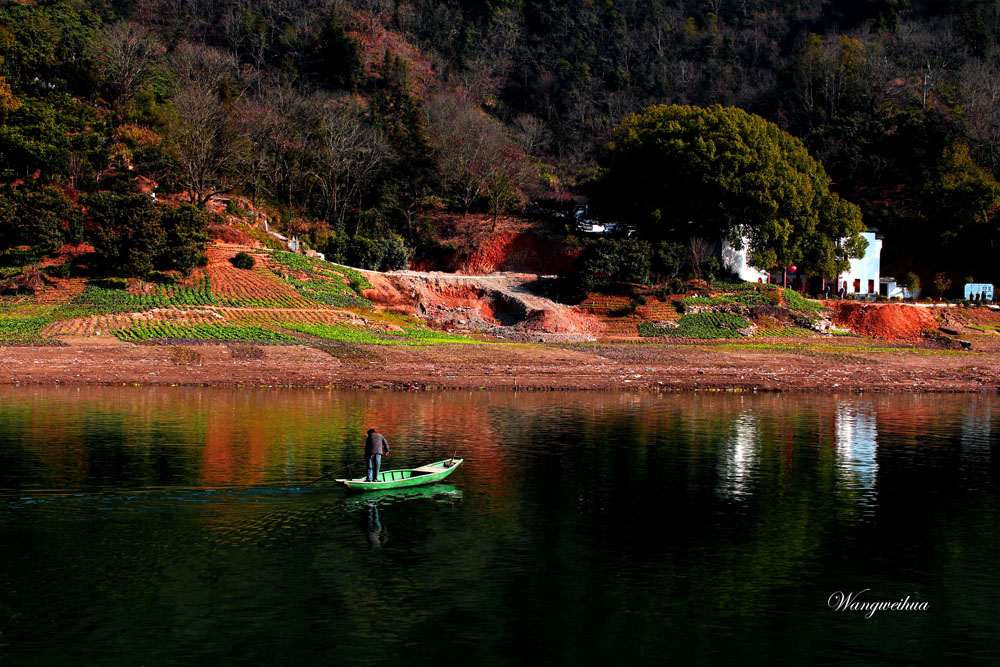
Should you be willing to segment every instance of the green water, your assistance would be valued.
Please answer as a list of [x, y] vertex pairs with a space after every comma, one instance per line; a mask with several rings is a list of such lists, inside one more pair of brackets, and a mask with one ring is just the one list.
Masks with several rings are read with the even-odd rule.
[[[403, 393], [165, 388], [0, 388], [0, 665], [436, 665], [883, 664], [996, 664], [1000, 649], [998, 502], [1000, 498], [1000, 403], [995, 398], [935, 396], [846, 397], [749, 395]], [[444, 485], [385, 495], [349, 495], [337, 487], [305, 483], [360, 459], [364, 431], [371, 425], [387, 435], [393, 449], [384, 467], [407, 467], [459, 454], [466, 462]], [[862, 612], [831, 609], [830, 595], [868, 590], [864, 600], [926, 602], [925, 610]]]

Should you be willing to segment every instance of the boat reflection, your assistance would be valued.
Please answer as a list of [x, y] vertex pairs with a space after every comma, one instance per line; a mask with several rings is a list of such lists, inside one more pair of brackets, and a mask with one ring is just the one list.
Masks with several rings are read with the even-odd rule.
[[421, 498], [449, 502], [462, 500], [462, 491], [454, 486], [442, 484], [428, 486], [367, 492], [363, 495], [350, 498], [345, 502], [350, 507], [360, 507], [360, 516], [362, 530], [371, 548], [379, 549], [390, 539], [383, 518], [380, 514], [380, 506]]
[[446, 484], [435, 484], [426, 486], [369, 491], [359, 495], [353, 495], [345, 501], [348, 506], [361, 507], [367, 507], [373, 505], [382, 505], [421, 498], [427, 498], [444, 501], [460, 501], [463, 495], [461, 490], [452, 485]]

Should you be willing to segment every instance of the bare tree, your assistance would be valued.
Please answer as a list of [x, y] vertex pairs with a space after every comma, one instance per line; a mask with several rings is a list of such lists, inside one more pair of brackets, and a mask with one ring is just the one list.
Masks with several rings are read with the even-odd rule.
[[525, 153], [530, 155], [542, 150], [551, 138], [551, 133], [542, 120], [530, 114], [523, 113], [518, 115], [513, 124], [516, 138], [518, 143]]
[[690, 237], [687, 242], [687, 248], [691, 267], [697, 279], [702, 279], [702, 265], [713, 253], [713, 244], [700, 237]]
[[188, 83], [177, 94], [174, 101], [174, 113], [167, 127], [166, 146], [173, 159], [180, 181], [185, 185], [192, 203], [203, 207], [214, 195], [230, 192], [244, 184], [248, 179], [247, 162], [252, 153], [242, 124], [241, 109], [223, 103], [214, 89], [203, 84]]
[[1000, 168], [1000, 69], [996, 65], [981, 61], [971, 61], [966, 64], [961, 73], [961, 80], [966, 99], [965, 108], [967, 112], [968, 125], [972, 141], [979, 155], [996, 174]]
[[[311, 167], [307, 173], [319, 187], [326, 203], [326, 219], [337, 221], [342, 228], [350, 207], [358, 205], [365, 189], [376, 181], [380, 173], [388, 167], [392, 157], [392, 152], [384, 138], [366, 119], [362, 108], [350, 103], [332, 101], [325, 103], [317, 120], [319, 129], [309, 147], [309, 160]], [[358, 233], [359, 217], [353, 233]]]
[[200, 44], [186, 42], [178, 45], [171, 54], [170, 65], [182, 82], [196, 82], [206, 86], [218, 86], [222, 81], [229, 80], [235, 82], [240, 81], [241, 77], [238, 63], [232, 55], [211, 47]]
[[104, 27], [94, 43], [94, 55], [98, 69], [104, 78], [107, 94], [116, 118], [120, 119], [124, 118], [125, 108], [148, 81], [156, 64], [164, 51], [160, 42], [143, 27], [131, 22], [119, 22]]
[[440, 155], [443, 174], [466, 214], [479, 197], [487, 197], [494, 217], [494, 225], [503, 208], [520, 197], [525, 155], [516, 146], [504, 127], [481, 111], [465, 97], [455, 94], [441, 94], [430, 100], [425, 109], [428, 128]]

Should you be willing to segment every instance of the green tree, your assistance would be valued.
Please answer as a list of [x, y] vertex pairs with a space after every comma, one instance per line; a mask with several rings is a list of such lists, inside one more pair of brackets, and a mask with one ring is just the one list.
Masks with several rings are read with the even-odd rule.
[[576, 287], [583, 293], [593, 291], [595, 287], [616, 282], [647, 284], [652, 266], [652, 249], [646, 241], [635, 239], [615, 239], [599, 238], [587, 243], [577, 262]]
[[355, 91], [362, 85], [364, 76], [364, 65], [360, 47], [347, 33], [342, 21], [335, 13], [331, 13], [309, 50], [309, 69], [313, 76], [325, 87]]
[[1000, 185], [990, 173], [976, 164], [965, 144], [957, 144], [944, 151], [936, 172], [925, 185], [923, 194], [924, 208], [928, 229], [938, 230], [942, 240], [946, 242], [961, 240], [976, 242], [983, 241], [984, 236], [997, 237], [996, 222], [993, 215], [1000, 204]]
[[208, 220], [205, 210], [189, 204], [183, 204], [177, 208], [162, 207], [161, 220], [164, 236], [163, 250], [158, 259], [158, 263], [166, 269], [176, 269], [187, 275], [205, 259], [205, 247], [208, 239], [205, 230]]
[[952, 286], [952, 281], [945, 272], [940, 272], [935, 275], [934, 282], [934, 286], [938, 293], [939, 298], [943, 298], [944, 294]]
[[89, 230], [88, 236], [95, 249], [98, 270], [103, 273], [124, 276], [144, 276], [153, 268], [154, 262], [162, 251], [165, 238], [164, 230], [160, 223], [160, 210], [148, 195], [140, 194], [119, 195], [107, 192], [100, 192], [87, 199]]
[[45, 187], [35, 190], [30, 190], [23, 186], [4, 186], [0, 191], [0, 250], [18, 246], [29, 246], [31, 256], [38, 257], [56, 250], [67, 240], [79, 240], [80, 212], [62, 191], [54, 187]]
[[376, 127], [384, 133], [396, 157], [385, 192], [385, 199], [391, 210], [404, 220], [407, 240], [413, 241], [414, 224], [420, 204], [436, 184], [437, 170], [436, 159], [418, 102], [412, 94], [408, 69], [404, 61], [386, 51], [383, 58], [380, 77], [377, 83], [377, 91], [372, 100], [372, 114]]
[[821, 165], [810, 156], [801, 142], [762, 118], [733, 107], [660, 106], [627, 117], [616, 131], [604, 154], [602, 167], [591, 184], [592, 202], [597, 213], [615, 217], [637, 228], [646, 240], [683, 240], [693, 236], [747, 243], [748, 263], [763, 270], [778, 265], [799, 264], [809, 275], [835, 275], [849, 267], [849, 258], [863, 256], [861, 210], [830, 191], [830, 180]]

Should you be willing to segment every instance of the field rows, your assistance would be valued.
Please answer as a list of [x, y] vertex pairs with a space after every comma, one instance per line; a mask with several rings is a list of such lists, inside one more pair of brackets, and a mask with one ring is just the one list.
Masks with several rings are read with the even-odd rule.
[[153, 311], [86, 316], [53, 322], [42, 331], [45, 336], [95, 336], [138, 323], [147, 323], [160, 322], [176, 324], [212, 324], [220, 321], [220, 316], [209, 310], [160, 309]]
[[661, 302], [653, 301], [645, 305], [637, 306], [636, 312], [641, 316], [647, 319], [664, 320], [672, 320], [677, 319], [681, 316], [672, 302]]
[[298, 322], [310, 324], [334, 324], [343, 322], [345, 316], [336, 310], [310, 309], [290, 309], [263, 308], [250, 310], [230, 309], [220, 309], [220, 313], [233, 322], [249, 323], [276, 324], [282, 322]]
[[68, 278], [59, 280], [56, 286], [48, 286], [36, 295], [34, 302], [39, 304], [54, 305], [61, 305], [69, 302], [83, 292], [85, 285], [85, 280], [81, 278]]
[[211, 282], [212, 292], [228, 305], [238, 305], [252, 307], [300, 307], [313, 308], [317, 305], [315, 301], [302, 295], [260, 262], [260, 255], [254, 255], [260, 266], [250, 270], [236, 269], [229, 261], [229, 255], [219, 252], [210, 253], [210, 261], [205, 270]]
[[622, 310], [628, 306], [631, 302], [630, 298], [604, 295], [591, 295], [579, 305], [580, 308], [597, 312]]
[[601, 320], [605, 328], [604, 335], [615, 337], [629, 337], [631, 338], [639, 336], [638, 321], [634, 320], [619, 320]]
[[266, 259], [266, 263], [273, 272], [284, 280], [299, 293], [315, 301], [340, 308], [354, 308], [371, 309], [372, 305], [362, 294], [363, 290], [372, 286], [361, 273], [351, 268], [288, 252], [271, 252]]
[[125, 341], [160, 340], [216, 340], [258, 342], [294, 342], [298, 339], [282, 333], [255, 326], [243, 326], [215, 323], [190, 325], [167, 323], [139, 323], [131, 326], [115, 330], [114, 335]]

